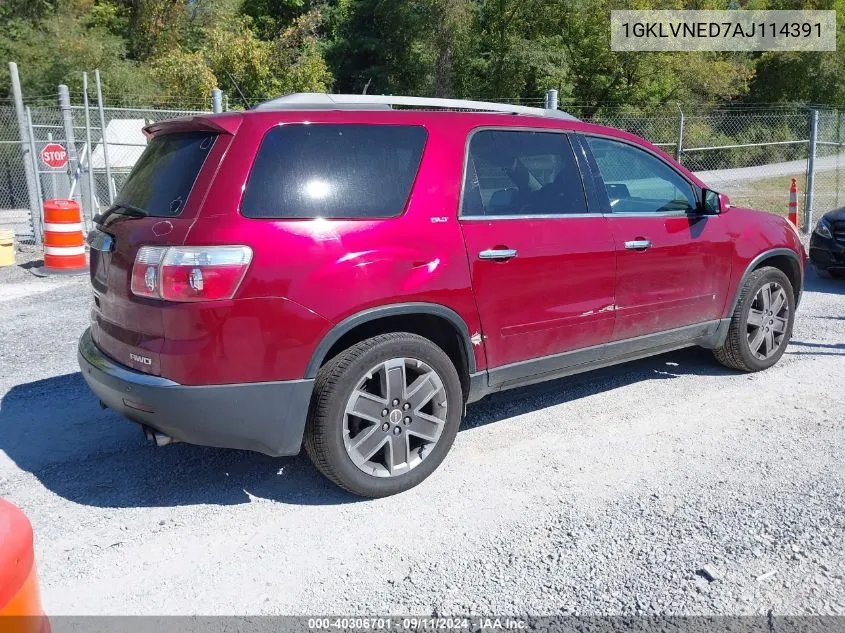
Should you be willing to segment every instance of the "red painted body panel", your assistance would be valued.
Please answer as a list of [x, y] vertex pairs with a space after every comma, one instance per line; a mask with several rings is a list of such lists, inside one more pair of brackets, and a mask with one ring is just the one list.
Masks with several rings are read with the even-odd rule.
[[[726, 229], [730, 220], [727, 214], [718, 216], [688, 217], [608, 217], [617, 246], [616, 319], [613, 340], [620, 340], [720, 318], [730, 280], [734, 246]], [[651, 241], [651, 247], [644, 251], [628, 250], [623, 247], [626, 241], [643, 239]]]
[[[472, 284], [481, 317], [490, 366], [499, 366], [608, 342], [613, 332], [614, 318], [613, 314], [616, 254], [607, 219], [600, 216], [542, 219], [499, 219], [491, 221], [465, 220], [461, 222], [472, 271]], [[516, 249], [518, 256], [508, 261], [480, 260], [477, 253], [487, 249]]]
[[[301, 379], [316, 347], [336, 323], [371, 307], [421, 301], [449, 307], [463, 319], [470, 334], [484, 334], [484, 344], [471, 346], [479, 370], [725, 316], [747, 264], [763, 250], [786, 247], [804, 256], [794, 231], [780, 218], [736, 208], [710, 218], [629, 218], [608, 216], [482, 221], [458, 220], [465, 142], [470, 130], [483, 126], [548, 128], [609, 134], [644, 145], [674, 163], [667, 155], [634, 135], [581, 122], [510, 115], [411, 111], [265, 111], [200, 117], [200, 125], [222, 131], [179, 218], [173, 219], [111, 217], [105, 229], [117, 239], [105, 288], [95, 286], [98, 303], [92, 311], [94, 340], [119, 363], [190, 385]], [[275, 124], [300, 123], [423, 124], [429, 133], [421, 164], [405, 213], [396, 218], [372, 220], [289, 220], [249, 219], [238, 213], [242, 193], [262, 138]], [[179, 245], [243, 244], [252, 247], [254, 257], [234, 300], [183, 305], [139, 298], [129, 293], [129, 275], [137, 249], [144, 244]], [[505, 263], [478, 259], [479, 250], [503, 246], [517, 249], [520, 256]], [[150, 134], [190, 129], [198, 120], [155, 123]], [[623, 250], [623, 242], [640, 237], [649, 238], [655, 246], [645, 253]], [[152, 358], [149, 366], [131, 362], [128, 355], [132, 351]], [[92, 280], [100, 263], [96, 253], [92, 258]], [[704, 186], [695, 176], [678, 166], [694, 183]]]
[[796, 230], [785, 218], [768, 213], [744, 208], [732, 207], [722, 217], [728, 220], [726, 231], [734, 246], [732, 254], [733, 258], [732, 272], [725, 303], [722, 310], [722, 317], [729, 317], [733, 299], [739, 290], [743, 273], [757, 256], [764, 252], [779, 248], [785, 248], [797, 253], [803, 269], [806, 265], [807, 256]]

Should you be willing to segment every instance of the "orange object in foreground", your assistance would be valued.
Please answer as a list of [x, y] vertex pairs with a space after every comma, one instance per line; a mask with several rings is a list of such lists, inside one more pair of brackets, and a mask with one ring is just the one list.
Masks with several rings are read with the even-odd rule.
[[56, 199], [44, 201], [44, 264], [46, 269], [58, 271], [77, 271], [87, 268], [81, 210], [79, 204], [73, 200]]
[[798, 224], [797, 215], [797, 209], [798, 205], [797, 196], [797, 182], [795, 178], [792, 178], [790, 190], [790, 195], [788, 207], [788, 219], [796, 228]]
[[48, 620], [41, 609], [34, 558], [32, 528], [26, 516], [14, 505], [0, 499], [0, 632], [5, 633], [48, 633], [50, 629]]

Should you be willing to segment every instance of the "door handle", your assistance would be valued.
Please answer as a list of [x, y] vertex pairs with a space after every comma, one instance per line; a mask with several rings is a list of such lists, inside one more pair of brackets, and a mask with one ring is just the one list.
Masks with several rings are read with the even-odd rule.
[[635, 240], [627, 241], [624, 244], [625, 248], [629, 250], [644, 250], [648, 249], [651, 245], [650, 240], [644, 239], [639, 239]]
[[507, 260], [517, 256], [517, 250], [513, 249], [487, 249], [489, 250], [484, 250], [479, 253], [479, 258], [487, 260]]

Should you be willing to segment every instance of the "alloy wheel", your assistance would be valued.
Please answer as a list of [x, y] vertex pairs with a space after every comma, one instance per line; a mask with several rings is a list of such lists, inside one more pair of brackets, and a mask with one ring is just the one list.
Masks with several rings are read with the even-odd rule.
[[443, 381], [434, 369], [420, 360], [409, 358], [395, 358], [383, 362], [374, 367], [361, 378], [347, 401], [344, 414], [343, 431], [344, 446], [349, 457], [358, 468], [367, 474], [379, 477], [397, 477], [415, 468], [429, 455], [441, 436], [447, 420], [447, 398]]
[[787, 299], [786, 290], [777, 282], [769, 282], [762, 286], [755, 296], [750, 307], [747, 323], [747, 339], [750, 351], [757, 359], [766, 360], [778, 351], [784, 342], [789, 322], [789, 303]]

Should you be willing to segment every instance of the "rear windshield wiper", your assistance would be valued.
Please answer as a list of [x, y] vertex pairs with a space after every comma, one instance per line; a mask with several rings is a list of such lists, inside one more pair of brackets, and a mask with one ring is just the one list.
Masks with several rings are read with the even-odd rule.
[[139, 207], [124, 203], [117, 203], [112, 206], [102, 213], [94, 216], [93, 219], [93, 223], [100, 225], [111, 215], [115, 213], [132, 217], [140, 218], [149, 216], [149, 212]]

